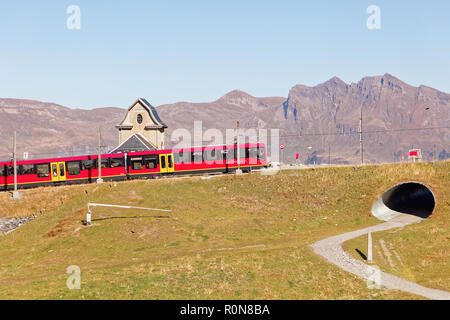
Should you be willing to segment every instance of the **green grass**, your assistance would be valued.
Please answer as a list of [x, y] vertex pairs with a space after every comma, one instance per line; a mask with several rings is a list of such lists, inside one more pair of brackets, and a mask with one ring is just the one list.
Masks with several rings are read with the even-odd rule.
[[[371, 205], [382, 192], [392, 185], [405, 180], [420, 181], [430, 186], [438, 199], [435, 215], [426, 222], [428, 231], [438, 228], [448, 232], [448, 199], [450, 162], [435, 164], [418, 164], [331, 168], [289, 171], [273, 176], [249, 175], [216, 177], [205, 181], [198, 177], [125, 182], [116, 184], [92, 185], [39, 189], [24, 191], [25, 199], [18, 201], [9, 199], [6, 193], [0, 194], [1, 216], [22, 216], [34, 213], [40, 217], [0, 239], [0, 298], [9, 299], [308, 299], [415, 299], [419, 297], [397, 291], [367, 289], [364, 281], [335, 267], [314, 254], [309, 244], [326, 237], [379, 223], [370, 213]], [[172, 213], [102, 208], [93, 208], [93, 224], [89, 227], [82, 225], [89, 201], [94, 202], [172, 209]], [[66, 268], [71, 265], [80, 266], [82, 282], [80, 290], [68, 290]], [[414, 250], [426, 250], [429, 246], [442, 249], [443, 243], [423, 242], [407, 248], [414, 254]], [[410, 227], [392, 234], [392, 242], [410, 235]], [[448, 274], [433, 275], [433, 283], [442, 282], [448, 288]], [[448, 254], [444, 252], [441, 258], [447, 259], [444, 265], [448, 266]], [[45, 213], [40, 216], [40, 208], [46, 208]]]

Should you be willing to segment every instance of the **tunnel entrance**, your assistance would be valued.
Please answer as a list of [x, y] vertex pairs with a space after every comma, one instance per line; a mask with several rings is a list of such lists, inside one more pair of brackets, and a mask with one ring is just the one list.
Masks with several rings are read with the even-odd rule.
[[431, 190], [426, 186], [417, 182], [405, 182], [392, 187], [383, 193], [380, 197], [374, 204], [371, 211], [374, 216], [385, 221], [392, 219], [402, 213], [416, 216], [425, 219], [431, 215], [435, 207], [435, 198]]

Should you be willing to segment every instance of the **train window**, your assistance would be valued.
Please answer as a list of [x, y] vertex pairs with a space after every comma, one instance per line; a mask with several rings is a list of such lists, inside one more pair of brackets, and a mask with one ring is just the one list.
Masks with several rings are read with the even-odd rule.
[[122, 167], [124, 167], [124, 158], [111, 158], [110, 164], [111, 168]]
[[6, 171], [5, 166], [0, 166], [0, 177], [5, 176], [6, 175]]
[[252, 148], [250, 148], [249, 151], [249, 158], [254, 158], [255, 160], [258, 156], [258, 148], [254, 147]]
[[75, 161], [73, 162], [67, 162], [67, 171], [69, 175], [79, 175], [81, 170], [80, 169], [80, 163], [79, 161]]
[[176, 164], [185, 163], [190, 163], [191, 161], [191, 154], [190, 152], [186, 152], [182, 151], [178, 153], [174, 153], [174, 161]]
[[258, 159], [261, 160], [265, 160], [265, 148], [263, 147], [258, 147], [257, 156]]
[[157, 168], [158, 160], [157, 156], [153, 156], [151, 157], [146, 157], [144, 158], [144, 162], [146, 169], [153, 169]]
[[[239, 156], [241, 159], [248, 158], [249, 156], [249, 148], [240, 148], [239, 152]], [[235, 158], [235, 159], [237, 158], [237, 154]]]
[[13, 176], [14, 174], [14, 167], [12, 166], [7, 166], [7, 175], [9, 176]]
[[49, 177], [50, 173], [50, 168], [49, 164], [37, 164], [36, 167], [37, 176], [40, 178], [47, 177]]
[[222, 150], [223, 155], [224, 153], [224, 158], [226, 158], [228, 160], [234, 159], [235, 157], [234, 149], [225, 149], [227, 150]]
[[60, 163], [59, 166], [60, 175], [61, 177], [66, 175], [65, 170], [65, 165], [64, 163]]
[[95, 160], [83, 160], [81, 164], [82, 170], [88, 170], [93, 169], [95, 168], [94, 161]]
[[168, 156], [168, 166], [169, 168], [173, 168], [173, 159], [172, 155], [168, 155], [167, 158]]
[[52, 173], [53, 177], [58, 177], [57, 166], [56, 164], [52, 164]]
[[103, 159], [102, 157], [101, 162], [102, 170], [103, 168], [107, 168], [111, 167], [109, 165], [109, 159]]
[[[107, 168], [111, 167], [109, 165], [109, 159], [107, 158], [101, 158], [101, 167], [102, 169]], [[95, 168], [98, 168], [98, 159], [96, 159], [95, 161], [94, 159], [94, 164]]]
[[175, 163], [182, 163], [184, 152], [180, 152], [178, 153], [174, 153], [174, 159]]
[[162, 169], [166, 168], [166, 166], [165, 155], [162, 155], [161, 157], [161, 161], [160, 165]]
[[33, 164], [30, 164], [26, 165], [21, 165], [19, 171], [21, 175], [26, 175], [35, 174], [35, 168]]
[[223, 160], [223, 150], [217, 149], [213, 149], [215, 150], [211, 150], [211, 154], [212, 160], [218, 161]]
[[143, 167], [142, 160], [132, 160], [131, 163], [132, 170], [142, 170]]
[[208, 150], [204, 151], [203, 157], [205, 161], [213, 161], [217, 159], [217, 156], [218, 152], [214, 149], [212, 150]]
[[191, 161], [194, 162], [201, 162], [202, 160], [202, 151], [195, 151], [191, 153]]

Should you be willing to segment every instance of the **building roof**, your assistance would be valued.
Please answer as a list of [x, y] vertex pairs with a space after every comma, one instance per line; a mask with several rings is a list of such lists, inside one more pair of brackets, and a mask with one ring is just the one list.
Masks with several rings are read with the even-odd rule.
[[[142, 98], [138, 98], [128, 109], [129, 112], [137, 103], [140, 103], [148, 112], [155, 125], [156, 128], [166, 128], [168, 127], [160, 118], [156, 110], [146, 99]], [[124, 123], [126, 119], [126, 116], [123, 121], [117, 126], [116, 127], [120, 129], [128, 129], [129, 125], [125, 124]]]
[[158, 149], [154, 146], [141, 135], [138, 133], [132, 135], [126, 140], [121, 144], [109, 153], [123, 153], [128, 152], [147, 151], [151, 151], [156, 150]]

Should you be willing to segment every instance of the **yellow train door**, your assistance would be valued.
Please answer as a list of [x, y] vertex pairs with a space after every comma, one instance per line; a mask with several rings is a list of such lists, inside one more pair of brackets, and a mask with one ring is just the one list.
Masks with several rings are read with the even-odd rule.
[[174, 167], [173, 154], [161, 154], [159, 155], [160, 171], [162, 173], [167, 173], [174, 172]]
[[174, 159], [173, 154], [167, 154], [167, 172], [174, 172]]
[[166, 173], [167, 171], [166, 155], [164, 154], [160, 154], [159, 157], [160, 172], [162, 173]]
[[66, 179], [66, 171], [65, 162], [53, 162], [55, 163], [51, 163], [51, 167], [52, 181], [56, 182], [59, 181], [65, 181]]

